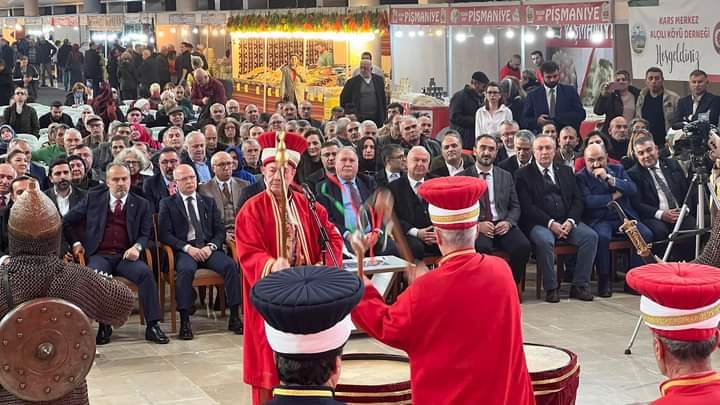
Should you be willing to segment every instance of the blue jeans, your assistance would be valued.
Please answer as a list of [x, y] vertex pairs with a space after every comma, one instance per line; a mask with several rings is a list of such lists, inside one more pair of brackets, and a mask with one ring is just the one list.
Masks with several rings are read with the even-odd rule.
[[[577, 247], [577, 260], [573, 276], [573, 285], [580, 287], [589, 287], [591, 274], [598, 246], [598, 235], [593, 229], [582, 223], [578, 223], [576, 227], [572, 229], [569, 235], [564, 241]], [[547, 291], [559, 288], [555, 270], [555, 261], [554, 248], [556, 241], [556, 237], [548, 227], [535, 225], [531, 230], [529, 237], [535, 248], [538, 273], [542, 271], [543, 287]]]

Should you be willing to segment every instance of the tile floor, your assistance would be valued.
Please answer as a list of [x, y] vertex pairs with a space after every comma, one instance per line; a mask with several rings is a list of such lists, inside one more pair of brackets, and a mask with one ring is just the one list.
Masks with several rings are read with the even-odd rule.
[[[188, 342], [173, 339], [169, 345], [152, 345], [142, 340], [144, 331], [137, 316], [133, 316], [128, 324], [114, 332], [112, 344], [101, 347], [94, 366], [88, 378], [91, 403], [106, 405], [185, 404], [224, 404], [243, 405], [250, 404], [249, 388], [242, 383], [242, 338], [226, 331], [226, 320], [207, 318], [204, 311], [199, 311], [193, 319], [196, 340]], [[643, 327], [630, 357], [622, 353], [636, 321], [639, 298], [618, 292], [611, 299], [598, 299], [590, 303], [564, 299], [559, 304], [550, 304], [534, 299], [534, 289], [530, 288], [524, 294], [523, 312], [524, 336], [527, 342], [560, 346], [577, 353], [581, 366], [580, 385], [577, 400], [577, 405], [606, 404], [646, 404], [658, 396], [658, 384], [664, 379], [656, 369], [649, 332]], [[345, 352], [398, 352], [367, 337], [352, 337]], [[164, 329], [169, 332], [170, 325], [166, 322]], [[566, 287], [562, 296], [567, 297]]]

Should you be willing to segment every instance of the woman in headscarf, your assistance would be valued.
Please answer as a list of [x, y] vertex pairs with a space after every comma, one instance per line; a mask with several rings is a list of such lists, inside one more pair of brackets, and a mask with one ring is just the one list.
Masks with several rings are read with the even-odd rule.
[[322, 134], [318, 128], [311, 128], [304, 132], [304, 136], [308, 143], [308, 146], [306, 150], [302, 155], [296, 171], [296, 179], [299, 184], [305, 183], [310, 175], [323, 167], [320, 157], [320, 150], [321, 146], [324, 141]]
[[357, 142], [356, 148], [359, 152], [358, 161], [358, 173], [364, 174], [369, 176], [374, 177], [378, 169], [378, 158], [377, 142], [375, 138], [371, 136], [364, 136]]
[[9, 125], [0, 125], [0, 155], [7, 153], [8, 146], [11, 140], [15, 138], [15, 132], [13, 128]]
[[100, 89], [97, 95], [93, 99], [91, 104], [96, 115], [100, 116], [104, 123], [106, 132], [110, 123], [117, 120], [121, 122], [125, 120], [124, 116], [117, 103], [117, 100], [112, 95], [112, 90], [108, 82], [105, 81], [100, 84]]
[[130, 140], [134, 143], [138, 142], [145, 143], [152, 149], [157, 150], [162, 149], [162, 144], [154, 139], [148, 131], [143, 125], [137, 124], [131, 124], [131, 131]]
[[254, 184], [256, 182], [256, 178], [253, 174], [246, 170], [243, 165], [244, 159], [242, 151], [240, 146], [237, 145], [233, 146], [228, 146], [225, 151], [231, 156], [234, 162], [233, 171], [232, 176], [249, 182], [250, 184]]

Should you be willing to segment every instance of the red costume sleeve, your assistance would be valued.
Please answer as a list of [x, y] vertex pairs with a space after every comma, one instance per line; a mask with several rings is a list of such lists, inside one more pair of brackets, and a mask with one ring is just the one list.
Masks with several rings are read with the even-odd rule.
[[369, 335], [384, 343], [407, 352], [409, 348], [412, 337], [411, 329], [412, 313], [411, 309], [412, 291], [409, 289], [398, 297], [397, 301], [391, 306], [387, 305], [382, 297], [374, 286], [366, 286], [363, 298], [352, 312], [352, 319], [356, 326], [364, 331]]

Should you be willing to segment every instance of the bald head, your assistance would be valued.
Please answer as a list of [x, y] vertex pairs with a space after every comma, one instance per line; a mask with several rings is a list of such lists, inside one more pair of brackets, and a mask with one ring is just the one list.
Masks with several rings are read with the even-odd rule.
[[617, 141], [623, 141], [628, 139], [628, 122], [623, 116], [619, 116], [611, 120], [609, 127], [609, 133], [612, 138]]
[[584, 151], [584, 157], [586, 165], [586, 169], [589, 173], [597, 175], [595, 172], [598, 169], [607, 169], [607, 153], [603, 145], [597, 144], [591, 144], [586, 147]]

